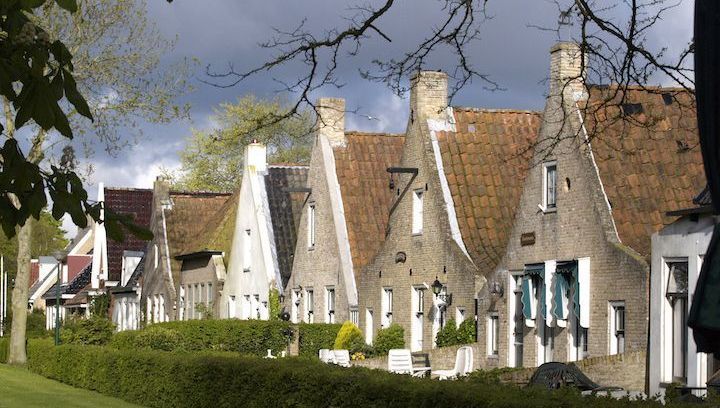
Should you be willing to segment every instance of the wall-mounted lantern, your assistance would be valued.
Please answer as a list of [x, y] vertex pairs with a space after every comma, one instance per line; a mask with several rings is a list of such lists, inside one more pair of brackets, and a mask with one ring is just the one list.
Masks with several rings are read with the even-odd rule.
[[489, 283], [489, 291], [490, 295], [494, 296], [501, 297], [504, 295], [504, 290], [503, 286], [499, 281], [494, 280], [490, 282]]

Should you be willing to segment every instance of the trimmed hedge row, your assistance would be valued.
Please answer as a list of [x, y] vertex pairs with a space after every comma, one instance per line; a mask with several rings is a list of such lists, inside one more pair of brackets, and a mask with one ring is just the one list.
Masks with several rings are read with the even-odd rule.
[[583, 397], [570, 389], [551, 391], [540, 389], [520, 389], [510, 386], [463, 381], [440, 381], [421, 379], [361, 368], [342, 368], [324, 364], [311, 359], [289, 358], [271, 360], [220, 352], [182, 353], [171, 353], [146, 350], [121, 350], [100, 346], [65, 345], [56, 347], [48, 340], [34, 340], [29, 343], [29, 368], [36, 373], [74, 386], [93, 390], [151, 407], [234, 407], [239, 404], [250, 407], [282, 406], [311, 407], [526, 407], [531, 400], [534, 407], [662, 407], [655, 401], [633, 402], [603, 398]]
[[229, 319], [227, 320], [201, 320], [177, 321], [154, 324], [142, 330], [116, 333], [110, 343], [112, 347], [119, 349], [149, 349], [167, 351], [228, 351], [259, 356], [265, 356], [270, 348], [276, 353], [287, 348], [288, 341], [292, 339], [293, 331], [287, 322], [277, 321], [243, 320]]
[[299, 339], [299, 354], [302, 356], [313, 357], [317, 357], [319, 349], [333, 349], [337, 335], [342, 326], [341, 324], [322, 324], [316, 323], [314, 324], [302, 323], [298, 325]]

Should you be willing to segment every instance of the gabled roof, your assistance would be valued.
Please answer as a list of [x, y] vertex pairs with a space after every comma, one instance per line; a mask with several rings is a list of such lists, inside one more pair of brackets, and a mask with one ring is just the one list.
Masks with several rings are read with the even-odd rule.
[[624, 95], [612, 87], [592, 87], [588, 103], [591, 108], [600, 104], [612, 93], [619, 93], [612, 100], [616, 102], [624, 97], [623, 104], [633, 104], [632, 114], [624, 120], [622, 109], [615, 106], [609, 106], [598, 109], [588, 109], [596, 112], [586, 117], [585, 125], [592, 138], [592, 149], [604, 189], [611, 206], [614, 221], [621, 241], [646, 258], [650, 253], [650, 236], [676, 219], [666, 214], [666, 210], [693, 207], [693, 197], [707, 185], [699, 143], [696, 114], [693, 95], [677, 89], [652, 88], [648, 90], [633, 87]]
[[[232, 206], [230, 200], [232, 193], [170, 191], [170, 197], [173, 209], [166, 211], [167, 237], [173, 277], [174, 282], [180, 282], [180, 267], [181, 262], [175, 259], [176, 256], [187, 253], [194, 252], [199, 249], [192, 246], [199, 245], [198, 237], [206, 236], [203, 231], [218, 231], [212, 229], [212, 225], [223, 227], [222, 220]], [[210, 236], [214, 234], [208, 232]]]
[[452, 198], [460, 232], [469, 255], [481, 271], [488, 272], [493, 271], [504, 255], [522, 193], [525, 179], [532, 154], [531, 148], [539, 132], [540, 116], [537, 112], [502, 110], [489, 110], [469, 108], [454, 108], [455, 132], [437, 132], [444, 171]]
[[308, 172], [308, 166], [288, 165], [270, 165], [265, 180], [265, 184], [275, 243], [277, 260], [283, 288], [291, 276], [298, 227], [303, 205], [306, 198], [306, 193], [289, 192], [285, 189], [290, 188], [306, 187]]
[[129, 279], [125, 286], [111, 288], [111, 293], [119, 293], [131, 291], [134, 291], [136, 286], [139, 284], [139, 281], [144, 271], [145, 256], [143, 255]]
[[[77, 294], [88, 285], [90, 284], [92, 268], [92, 263], [90, 263], [67, 284], [62, 284], [60, 288], [61, 297], [64, 295], [73, 295]], [[42, 297], [46, 299], [56, 299], [57, 284], [54, 284]]]
[[219, 251], [224, 252], [226, 263], [229, 257], [232, 247], [232, 242], [239, 199], [239, 190], [232, 194], [209, 218], [207, 222], [196, 235], [195, 239], [191, 241], [183, 248], [183, 252], [177, 256], [206, 251]]
[[389, 189], [389, 175], [386, 168], [399, 165], [405, 139], [404, 135], [375, 133], [346, 132], [346, 146], [334, 148], [336, 173], [341, 192], [353, 266], [357, 278], [362, 267], [369, 263], [383, 243], [389, 218], [389, 211], [396, 197], [395, 191]]
[[[134, 222], [143, 227], [149, 228], [152, 210], [153, 192], [151, 189], [117, 188], [107, 186], [104, 190], [105, 205], [117, 213], [128, 214], [134, 216]], [[148, 242], [139, 239], [130, 233], [126, 233], [125, 242], [116, 242], [108, 237], [107, 244], [108, 270], [108, 280], [115, 281], [120, 281], [122, 273], [122, 263], [123, 251], [144, 251]]]

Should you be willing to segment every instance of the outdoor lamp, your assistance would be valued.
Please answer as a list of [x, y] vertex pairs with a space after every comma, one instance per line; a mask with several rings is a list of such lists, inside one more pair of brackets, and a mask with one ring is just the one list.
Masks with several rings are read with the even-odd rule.
[[443, 287], [442, 283], [438, 280], [437, 275], [436, 278], [431, 287], [432, 288], [432, 292], [437, 296], [440, 295], [441, 291], [442, 291]]
[[284, 304], [285, 296], [283, 293], [280, 293], [279, 296], [279, 300], [280, 304]]

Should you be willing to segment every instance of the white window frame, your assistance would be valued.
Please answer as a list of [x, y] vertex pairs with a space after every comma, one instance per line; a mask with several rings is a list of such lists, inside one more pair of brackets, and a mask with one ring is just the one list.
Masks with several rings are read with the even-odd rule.
[[[625, 301], [611, 301], [609, 304], [609, 331], [610, 337], [609, 341], [610, 349], [610, 355], [621, 354], [625, 352], [626, 334], [625, 326], [627, 322], [626, 315], [626, 308]], [[618, 312], [621, 307], [623, 311], [623, 324], [621, 329], [618, 328]], [[619, 330], [622, 331], [622, 342], [619, 341], [618, 334]]]
[[308, 249], [314, 249], [316, 242], [316, 204], [317, 203], [313, 202], [308, 205], [308, 213], [307, 236], [307, 241]]
[[499, 315], [496, 311], [488, 314], [487, 319], [487, 326], [486, 330], [487, 334], [487, 354], [489, 357], [493, 357], [497, 358], [499, 355], [499, 338], [500, 334]]
[[291, 321], [296, 324], [299, 323], [299, 312], [301, 299], [302, 295], [300, 290], [294, 288], [291, 293], [291, 302], [292, 300], [291, 309]]
[[325, 294], [326, 323], [330, 324], [335, 323], [336, 305], [336, 297], [335, 299], [336, 294], [334, 286], [326, 287]]
[[374, 313], [372, 308], [366, 308], [365, 325], [365, 336], [366, 344], [371, 345], [373, 344], [374, 336]]
[[[541, 207], [544, 212], [554, 212], [557, 210], [558, 184], [557, 161], [551, 161], [542, 164], [542, 202]], [[554, 182], [554, 203], [550, 204], [548, 192], [549, 188], [548, 177], [550, 168], [553, 168], [555, 177]]]
[[424, 189], [417, 189], [413, 191], [412, 212], [412, 235], [422, 235], [423, 231], [423, 214], [424, 196], [425, 192]]
[[311, 288], [307, 288], [304, 295], [305, 301], [305, 314], [304, 319], [306, 323], [314, 323], [314, 290]]
[[381, 327], [385, 328], [389, 327], [392, 323], [393, 319], [393, 307], [394, 295], [392, 287], [383, 287], [381, 295], [382, 296], [381, 301]]
[[359, 327], [359, 310], [356, 308], [358, 307], [354, 307], [349, 310], [350, 318], [350, 320], [354, 325]]
[[459, 328], [462, 323], [464, 322], [466, 313], [466, 309], [463, 307], [457, 307], [456, 310], [455, 316], [456, 328]]
[[251, 229], [244, 230], [242, 243], [243, 271], [245, 272], [249, 272], [251, 268], [251, 261], [252, 257], [251, 250]]
[[227, 307], [228, 305], [228, 318], [232, 318], [231, 319], [236, 317], [236, 303], [235, 296], [233, 295], [229, 295], [228, 300]]

